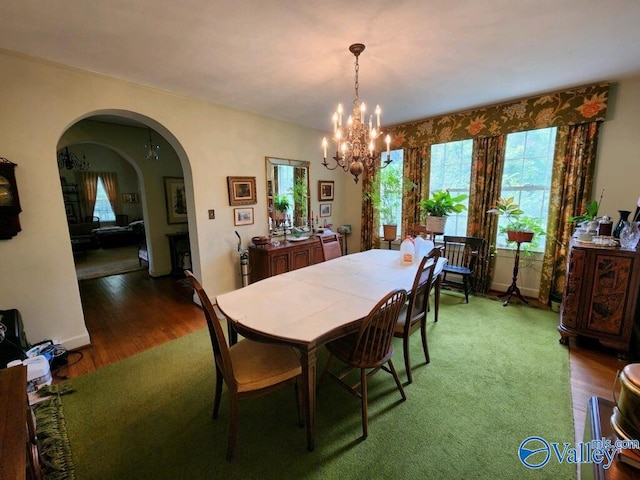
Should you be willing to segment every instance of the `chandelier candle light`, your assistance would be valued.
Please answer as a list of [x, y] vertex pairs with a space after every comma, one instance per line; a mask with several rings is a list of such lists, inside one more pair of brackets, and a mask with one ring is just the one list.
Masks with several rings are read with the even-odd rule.
[[76, 169], [81, 170], [85, 170], [89, 169], [91, 165], [87, 161], [84, 152], [82, 159], [79, 159], [75, 153], [69, 151], [68, 147], [63, 148], [65, 149], [59, 152], [57, 158], [58, 168], [61, 169], [65, 168], [69, 170]]
[[[359, 71], [358, 57], [365, 49], [365, 45], [358, 43], [350, 46], [349, 50], [355, 57], [355, 98], [353, 102], [353, 116], [349, 116], [343, 128], [343, 106], [339, 103], [336, 111], [333, 115], [333, 139], [336, 144], [336, 152], [333, 158], [336, 164], [331, 167], [327, 160], [327, 151], [328, 143], [325, 136], [322, 141], [324, 153], [323, 165], [330, 170], [340, 167], [346, 172], [350, 172], [354, 177], [354, 181], [358, 183], [358, 178], [365, 169], [372, 171], [377, 167], [378, 152], [376, 150], [376, 139], [382, 135], [380, 124], [381, 109], [378, 104], [375, 110], [376, 122], [374, 127], [373, 120], [373, 115], [369, 115], [367, 126], [366, 122], [366, 108], [365, 103], [360, 101], [358, 95], [359, 83], [358, 79]], [[385, 167], [391, 163], [390, 154], [390, 145], [391, 139], [388, 134], [385, 139], [387, 151], [387, 157], [381, 168]]]

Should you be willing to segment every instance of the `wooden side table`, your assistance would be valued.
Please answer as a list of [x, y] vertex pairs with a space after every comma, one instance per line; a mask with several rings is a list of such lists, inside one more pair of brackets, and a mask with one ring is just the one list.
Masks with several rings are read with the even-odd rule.
[[502, 306], [507, 306], [513, 294], [515, 293], [517, 297], [523, 301], [524, 303], [528, 303], [528, 301], [521, 293], [517, 285], [517, 281], [519, 269], [520, 253], [521, 244], [526, 242], [517, 241], [517, 246], [514, 263], [513, 275], [512, 282], [505, 293], [497, 296], [500, 298], [506, 298]]
[[[598, 440], [605, 438], [614, 443], [618, 438], [611, 428], [610, 419], [613, 412], [614, 403], [610, 401], [596, 396], [589, 398], [588, 404], [583, 441], [586, 443], [592, 440]], [[587, 480], [593, 479], [600, 480], [640, 480], [640, 470], [620, 462], [616, 456], [609, 468], [605, 470], [602, 464], [592, 463], [584, 463], [580, 465], [581, 480]]]

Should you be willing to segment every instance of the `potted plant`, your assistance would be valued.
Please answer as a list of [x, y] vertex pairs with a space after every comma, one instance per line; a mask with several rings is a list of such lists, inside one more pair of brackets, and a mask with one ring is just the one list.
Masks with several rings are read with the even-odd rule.
[[466, 206], [462, 202], [469, 196], [465, 194], [461, 194], [453, 197], [448, 190], [439, 190], [432, 193], [431, 197], [420, 202], [420, 206], [422, 214], [425, 219], [426, 228], [430, 231], [437, 233], [443, 233], [445, 226], [447, 217], [453, 213], [459, 213], [465, 210]]
[[[278, 212], [282, 213], [283, 224], [286, 217], [286, 213], [290, 206], [289, 198], [284, 195], [276, 195], [274, 199], [274, 207]], [[276, 220], [277, 222], [277, 217]]]
[[303, 219], [308, 218], [308, 210], [307, 206], [308, 200], [308, 194], [306, 178], [296, 180], [294, 184], [292, 192], [294, 201], [295, 224], [299, 226], [303, 226]]
[[501, 226], [499, 230], [501, 234], [507, 234], [507, 241], [512, 241], [520, 243], [525, 243], [532, 242], [535, 235], [544, 235], [545, 231], [540, 224], [540, 219], [534, 218], [524, 215], [524, 211], [520, 209], [519, 205], [515, 203], [514, 197], [510, 197], [506, 198], [500, 197], [493, 208], [486, 212], [499, 215], [504, 215], [508, 221], [507, 225]]
[[383, 237], [385, 241], [394, 241], [397, 237], [397, 217], [401, 210], [403, 190], [407, 190], [413, 188], [414, 184], [407, 179], [403, 180], [401, 167], [394, 165], [390, 165], [386, 168], [382, 169], [377, 172], [371, 188], [371, 192], [364, 195], [366, 198], [371, 200], [374, 210], [378, 210], [380, 217], [380, 221], [383, 227]]

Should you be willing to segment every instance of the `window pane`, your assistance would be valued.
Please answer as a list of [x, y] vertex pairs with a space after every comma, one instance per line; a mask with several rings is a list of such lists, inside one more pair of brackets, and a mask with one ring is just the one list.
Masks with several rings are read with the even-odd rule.
[[107, 196], [104, 187], [103, 182], [99, 176], [97, 184], [97, 194], [95, 206], [93, 215], [99, 217], [101, 222], [115, 221], [115, 215]]
[[[500, 197], [513, 197], [528, 217], [540, 219], [540, 224], [544, 230], [547, 226], [551, 180], [556, 132], [556, 127], [508, 134], [505, 151], [505, 162]], [[536, 235], [531, 245], [531, 251], [543, 251], [546, 239], [544, 235]], [[515, 248], [515, 244], [507, 244], [505, 235], [499, 235], [497, 243], [499, 247]], [[508, 223], [506, 218], [500, 216], [499, 227], [505, 227]]]
[[[380, 209], [377, 213], [379, 216], [380, 230], [379, 235], [383, 238], [383, 224], [390, 224], [401, 225], [402, 204], [403, 182], [403, 149], [390, 151], [390, 157], [392, 161], [388, 166], [379, 170], [380, 186]], [[382, 160], [386, 161], [386, 152], [382, 154]]]
[[[451, 142], [431, 146], [431, 167], [429, 193], [439, 190], [449, 190], [453, 196], [461, 194], [469, 195], [471, 172], [471, 164], [473, 143], [472, 139], [463, 141]], [[466, 210], [458, 214], [453, 214], [448, 217], [445, 228], [445, 235], [466, 235], [468, 215]], [[468, 197], [462, 203], [468, 208]]]

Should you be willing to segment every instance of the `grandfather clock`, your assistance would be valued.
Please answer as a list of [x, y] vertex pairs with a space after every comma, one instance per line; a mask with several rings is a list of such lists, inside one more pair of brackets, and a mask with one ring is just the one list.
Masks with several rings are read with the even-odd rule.
[[0, 156], [0, 239], [10, 239], [16, 235], [21, 229], [18, 216], [21, 211], [14, 171], [16, 164]]

